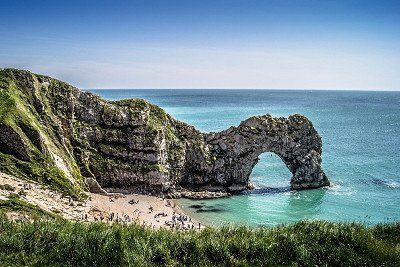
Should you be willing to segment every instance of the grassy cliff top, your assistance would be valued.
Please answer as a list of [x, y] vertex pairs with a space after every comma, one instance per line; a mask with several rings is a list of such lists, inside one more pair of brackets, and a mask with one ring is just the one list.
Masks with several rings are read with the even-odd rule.
[[101, 223], [84, 224], [61, 220], [39, 221], [32, 223], [12, 222], [0, 217], [0, 264], [4, 266], [198, 266], [400, 266], [400, 224], [379, 225], [371, 228], [352, 223], [333, 223], [320, 221], [312, 222], [301, 222], [291, 225], [268, 228], [253, 229], [244, 227], [223, 227], [218, 229], [210, 228], [200, 231], [180, 232], [168, 230], [151, 230], [138, 225], [108, 225]]

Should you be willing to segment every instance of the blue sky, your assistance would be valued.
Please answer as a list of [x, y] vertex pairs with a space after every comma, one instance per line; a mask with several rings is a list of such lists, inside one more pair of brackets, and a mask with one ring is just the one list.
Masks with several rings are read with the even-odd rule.
[[400, 90], [400, 1], [356, 1], [276, 0], [254, 1], [250, 0], [154, 1], [149, 0], [137, 1], [18, 1], [0, 0], [0, 67], [11, 67], [27, 69], [59, 78], [82, 88], [251, 88]]

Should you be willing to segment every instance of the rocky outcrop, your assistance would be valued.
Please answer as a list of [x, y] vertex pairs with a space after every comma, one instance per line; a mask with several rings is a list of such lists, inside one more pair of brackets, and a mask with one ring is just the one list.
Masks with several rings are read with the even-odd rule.
[[309, 120], [301, 115], [293, 115], [288, 118], [274, 118], [269, 115], [250, 117], [237, 127], [232, 127], [222, 132], [204, 135], [204, 144], [200, 147], [195, 146], [186, 155], [185, 179], [182, 181], [189, 186], [196, 186], [206, 189], [211, 187], [215, 190], [241, 191], [249, 188], [249, 178], [253, 168], [259, 160], [258, 156], [265, 152], [273, 152], [281, 158], [293, 175], [291, 179], [291, 188], [296, 189], [316, 188], [329, 185], [329, 182], [321, 167], [322, 142], [320, 137]]
[[49, 77], [33, 74], [27, 71], [6, 69], [0, 71], [0, 121], [0, 164], [0, 170], [16, 173], [31, 179], [38, 179], [65, 189], [71, 194], [76, 194], [85, 188], [84, 177], [94, 179], [104, 188], [108, 188], [112, 191], [121, 190], [163, 192], [180, 192], [199, 191], [207, 192], [212, 191], [234, 192], [250, 188], [249, 180], [251, 172], [261, 153], [272, 152], [278, 155], [292, 173], [291, 185], [293, 189], [300, 189], [321, 187], [330, 184], [321, 167], [322, 142], [320, 137], [309, 120], [302, 115], [294, 115], [287, 118], [274, 118], [269, 115], [253, 117], [243, 121], [240, 125], [218, 133], [201, 133], [192, 126], [174, 119], [160, 108], [140, 99], [132, 99], [116, 101], [107, 101], [91, 93], [81, 91], [67, 84]]
[[99, 183], [93, 178], [89, 177], [85, 179], [85, 182], [87, 186], [89, 192], [98, 194], [107, 195], [109, 194], [99, 185]]

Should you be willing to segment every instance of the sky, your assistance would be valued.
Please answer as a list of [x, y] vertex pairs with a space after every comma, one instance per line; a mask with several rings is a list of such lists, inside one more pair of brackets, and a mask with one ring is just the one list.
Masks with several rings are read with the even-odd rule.
[[384, 90], [400, 90], [400, 1], [379, 0], [346, 1], [338, 0], [229, 0], [191, 0], [85, 1], [48, 1], [0, 0], [0, 68], [10, 67], [24, 69], [58, 78], [81, 88], [204, 88], [299, 89]]

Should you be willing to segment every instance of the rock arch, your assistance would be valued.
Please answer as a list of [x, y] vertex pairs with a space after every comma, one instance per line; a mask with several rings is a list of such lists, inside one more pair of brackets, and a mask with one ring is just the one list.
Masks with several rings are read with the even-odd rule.
[[253, 167], [257, 164], [259, 155], [266, 152], [272, 152], [280, 157], [292, 174], [290, 183], [292, 189], [299, 189], [316, 188], [329, 185], [329, 181], [321, 166], [322, 141], [312, 124], [306, 117], [297, 114], [284, 118], [274, 118], [269, 115], [251, 117], [237, 126], [218, 133], [205, 134], [202, 146], [191, 144], [187, 150], [186, 157], [186, 172], [181, 183], [184, 187], [188, 186], [206, 190], [218, 190], [239, 191], [251, 188], [250, 177]]

